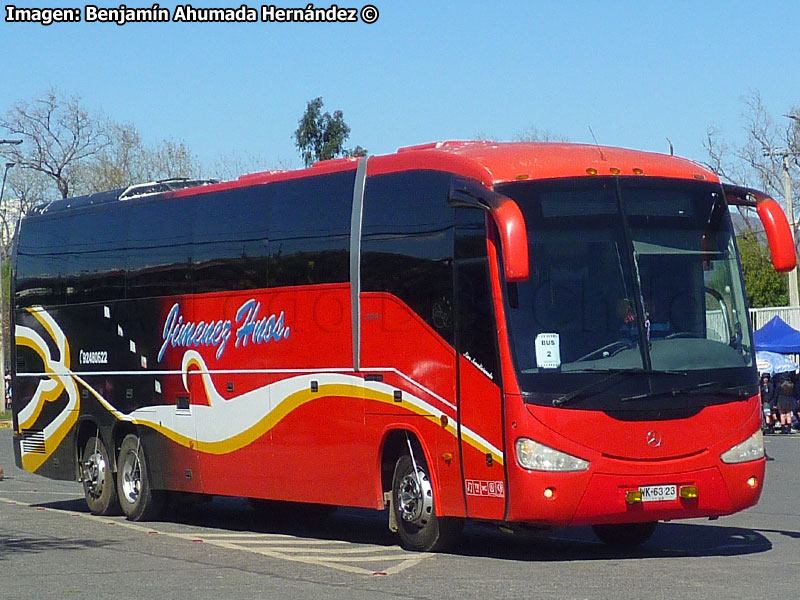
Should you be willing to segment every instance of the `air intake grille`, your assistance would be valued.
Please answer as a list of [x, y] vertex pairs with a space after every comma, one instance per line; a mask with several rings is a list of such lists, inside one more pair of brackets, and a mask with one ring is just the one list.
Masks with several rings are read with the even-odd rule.
[[46, 454], [45, 439], [43, 430], [26, 430], [22, 432], [22, 449], [23, 453]]

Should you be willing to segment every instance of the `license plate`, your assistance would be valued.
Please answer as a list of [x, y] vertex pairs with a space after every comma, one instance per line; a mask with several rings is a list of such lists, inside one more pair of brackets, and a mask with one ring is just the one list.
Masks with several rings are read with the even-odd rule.
[[665, 501], [673, 500], [677, 499], [677, 487], [674, 483], [667, 485], [642, 486], [638, 488], [642, 495], [642, 502]]

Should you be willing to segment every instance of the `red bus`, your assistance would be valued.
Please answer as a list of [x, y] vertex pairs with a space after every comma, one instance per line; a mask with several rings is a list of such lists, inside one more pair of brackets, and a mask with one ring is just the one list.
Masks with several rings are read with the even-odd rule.
[[753, 190], [723, 185], [713, 173], [693, 162], [670, 156], [597, 146], [533, 143], [443, 142], [401, 149], [394, 155], [325, 161], [305, 170], [259, 172], [228, 182], [162, 182], [49, 203], [23, 218], [13, 256], [14, 381], [13, 416], [16, 464], [46, 477], [82, 481], [90, 512], [103, 515], [121, 511], [131, 520], [154, 519], [170, 494], [224, 495], [323, 505], [389, 509], [389, 524], [406, 548], [436, 551], [454, 542], [465, 519], [536, 528], [589, 524], [609, 544], [639, 544], [649, 537], [660, 520], [727, 515], [756, 504], [763, 486], [764, 457], [754, 351], [729, 204], [752, 204], [762, 218], [777, 270], [793, 269], [795, 258], [788, 222], [776, 202]]

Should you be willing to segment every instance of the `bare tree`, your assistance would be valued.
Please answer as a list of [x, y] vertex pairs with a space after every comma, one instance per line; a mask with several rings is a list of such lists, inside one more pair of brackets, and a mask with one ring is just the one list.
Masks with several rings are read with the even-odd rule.
[[[746, 139], [742, 145], [735, 145], [726, 141], [718, 129], [710, 127], [707, 132], [705, 147], [709, 157], [708, 166], [724, 179], [734, 183], [762, 189], [777, 199], [783, 198], [784, 167], [782, 153], [795, 154], [792, 161], [794, 167], [800, 167], [800, 163], [797, 154], [800, 150], [800, 122], [792, 118], [788, 119], [783, 116], [776, 120], [767, 110], [759, 93], [753, 92], [744, 99], [746, 108], [744, 114]], [[797, 207], [800, 200], [800, 170], [795, 168], [791, 170], [793, 196], [793, 206]], [[754, 226], [751, 212], [742, 211], [747, 228], [752, 231]], [[788, 115], [800, 115], [800, 110], [795, 106]]]
[[567, 137], [556, 134], [547, 129], [541, 129], [533, 125], [530, 125], [514, 137], [514, 141], [523, 142], [567, 142], [570, 140]]
[[133, 124], [108, 123], [108, 133], [111, 143], [84, 164], [77, 175], [75, 189], [81, 193], [90, 193], [126, 187], [133, 184], [177, 177], [196, 177], [200, 170], [197, 159], [184, 143], [167, 140], [152, 148], [145, 146], [140, 135]]
[[[708, 166], [725, 180], [738, 184], [762, 189], [779, 200], [784, 198], [784, 155], [792, 157], [789, 174], [792, 180], [793, 197], [791, 201], [796, 215], [800, 195], [800, 173], [797, 153], [800, 149], [800, 123], [794, 118], [787, 119], [783, 116], [774, 119], [765, 106], [759, 93], [752, 93], [744, 99], [746, 108], [744, 114], [745, 141], [739, 145], [727, 142], [717, 128], [709, 127], [705, 144], [709, 159]], [[753, 306], [771, 306], [784, 305], [787, 300], [788, 281], [786, 277], [773, 271], [769, 264], [768, 253], [764, 245], [763, 229], [752, 208], [739, 207], [740, 220], [735, 221], [739, 234], [739, 247], [746, 290]], [[788, 115], [800, 116], [800, 111], [795, 107]]]
[[[181, 176], [194, 177], [200, 170], [197, 160], [184, 143], [167, 140], [152, 148], [145, 146], [134, 125], [113, 123], [101, 115], [90, 115], [77, 97], [64, 98], [52, 89], [41, 98], [16, 103], [0, 120], [0, 132], [5, 136], [22, 139], [22, 145], [0, 145], [0, 157], [16, 165], [9, 172], [0, 213], [0, 264], [6, 266], [17, 222], [34, 205], [74, 195], [124, 187], [135, 183]], [[7, 318], [5, 314], [6, 302], [0, 302], [0, 358], [7, 343]], [[3, 277], [3, 285], [7, 294], [7, 277]]]
[[8, 178], [2, 204], [0, 208], [0, 250], [3, 260], [9, 255], [18, 220], [27, 213], [31, 207], [40, 202], [42, 198], [46, 197], [51, 183], [48, 178], [39, 172], [15, 168], [9, 171]]
[[53, 89], [41, 98], [29, 102], [23, 101], [16, 103], [0, 120], [0, 127], [10, 135], [24, 140], [22, 145], [3, 148], [4, 155], [17, 164], [17, 168], [35, 171], [48, 177], [54, 182], [61, 197], [65, 198], [70, 195], [77, 169], [81, 163], [95, 156], [110, 144], [111, 140], [102, 119], [90, 116], [83, 107], [79, 97], [61, 99]]
[[208, 171], [208, 174], [214, 177], [229, 180], [233, 180], [244, 174], [276, 170], [288, 170], [292, 168], [291, 162], [287, 160], [278, 161], [274, 166], [267, 166], [267, 159], [260, 155], [254, 154], [231, 153], [219, 156]]

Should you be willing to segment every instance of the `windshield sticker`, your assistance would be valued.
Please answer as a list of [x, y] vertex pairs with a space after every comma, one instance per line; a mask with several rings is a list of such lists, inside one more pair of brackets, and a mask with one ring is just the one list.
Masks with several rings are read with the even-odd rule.
[[536, 360], [539, 368], [552, 369], [559, 368], [561, 364], [560, 349], [560, 336], [556, 333], [541, 333], [536, 336], [535, 342]]

